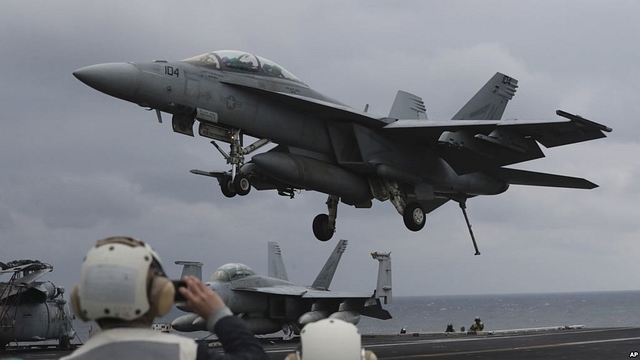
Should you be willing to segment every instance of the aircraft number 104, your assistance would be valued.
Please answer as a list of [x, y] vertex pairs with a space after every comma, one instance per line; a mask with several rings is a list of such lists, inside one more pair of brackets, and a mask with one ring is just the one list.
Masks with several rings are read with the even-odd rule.
[[166, 75], [179, 77], [179, 68], [175, 68], [172, 66], [165, 66], [165, 73]]

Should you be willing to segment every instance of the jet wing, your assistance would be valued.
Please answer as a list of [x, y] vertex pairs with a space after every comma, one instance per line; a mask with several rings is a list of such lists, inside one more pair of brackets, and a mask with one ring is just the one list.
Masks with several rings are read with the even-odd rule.
[[252, 86], [240, 84], [233, 82], [221, 80], [225, 84], [258, 93], [262, 96], [270, 98], [286, 107], [296, 108], [302, 111], [327, 120], [355, 122], [365, 126], [381, 128], [386, 125], [391, 121], [387, 118], [374, 116], [365, 112], [361, 112], [348, 106], [326, 101], [293, 94], [272, 91], [265, 89], [256, 88]]
[[293, 286], [273, 286], [271, 287], [253, 287], [233, 288], [234, 291], [253, 292], [275, 295], [292, 296], [301, 297], [309, 290], [301, 287]]
[[307, 299], [337, 299], [358, 298], [367, 299], [371, 297], [371, 294], [366, 294], [336, 291], [328, 291], [316, 290], [295, 286], [275, 286], [271, 287], [234, 288], [234, 291], [256, 292], [265, 294], [300, 297]]
[[364, 299], [371, 298], [372, 294], [353, 293], [349, 292], [337, 291], [326, 291], [308, 290], [302, 297], [306, 299], [345, 299], [349, 298], [350, 299], [359, 298]]
[[495, 130], [505, 130], [517, 135], [524, 139], [531, 138], [548, 148], [591, 140], [606, 137], [605, 133], [613, 130], [606, 126], [563, 111], [559, 109], [556, 114], [566, 119], [542, 120], [457, 120], [453, 121], [447, 120], [398, 120], [385, 126], [385, 131], [410, 138], [417, 138], [424, 142], [437, 143], [443, 132], [452, 132], [463, 131], [474, 133], [475, 137], [509, 147], [508, 143], [499, 143], [501, 139], [491, 137], [491, 133]]

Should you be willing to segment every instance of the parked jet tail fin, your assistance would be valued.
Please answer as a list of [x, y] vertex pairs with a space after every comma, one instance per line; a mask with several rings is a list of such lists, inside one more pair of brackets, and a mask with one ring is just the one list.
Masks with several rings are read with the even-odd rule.
[[599, 186], [583, 178], [579, 178], [545, 173], [541, 173], [530, 171], [506, 168], [501, 168], [494, 174], [500, 179], [510, 184], [521, 185], [539, 186], [583, 189], [592, 189]]
[[514, 97], [517, 87], [518, 80], [498, 72], [464, 105], [451, 120], [500, 120], [506, 108], [508, 101]]
[[284, 264], [281, 253], [281, 250], [277, 242], [268, 242], [268, 276], [270, 277], [288, 281], [288, 277], [285, 269]]
[[396, 119], [427, 119], [426, 108], [421, 97], [404, 91], [398, 91], [388, 117]]
[[347, 244], [348, 240], [340, 240], [336, 246], [322, 269], [316, 278], [312, 285], [312, 288], [322, 290], [328, 290], [342, 255], [346, 249]]
[[181, 277], [182, 278], [186, 276], [193, 276], [201, 280], [202, 280], [202, 268], [203, 264], [201, 262], [187, 261], [175, 261], [175, 264], [183, 266]]
[[384, 297], [384, 303], [388, 304], [392, 302], [392, 271], [390, 253], [386, 253], [372, 252], [371, 254], [374, 259], [379, 261], [378, 275], [377, 282], [377, 287], [374, 296], [376, 299]]

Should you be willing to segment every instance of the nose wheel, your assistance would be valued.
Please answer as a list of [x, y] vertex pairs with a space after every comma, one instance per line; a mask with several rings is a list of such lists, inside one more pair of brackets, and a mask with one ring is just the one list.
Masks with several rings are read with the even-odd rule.
[[[219, 182], [223, 195], [230, 198], [236, 195], [245, 196], [251, 191], [251, 182], [249, 178], [249, 174], [241, 172], [245, 161], [244, 155], [247, 155], [269, 143], [270, 139], [260, 139], [245, 148], [242, 147], [243, 141], [243, 135], [241, 129], [233, 129], [229, 131], [229, 138], [223, 141], [230, 143], [230, 149], [229, 153], [225, 152], [215, 141], [211, 142], [231, 166], [231, 171], [222, 173], [223, 175], [218, 177]], [[195, 174], [207, 174], [196, 169]]]
[[247, 174], [241, 173], [237, 174], [236, 174], [235, 178], [233, 181], [233, 187], [235, 191], [235, 193], [241, 196], [245, 196], [246, 195], [250, 192], [251, 188], [251, 184]]
[[225, 197], [230, 198], [235, 197], [236, 193], [231, 176], [223, 176], [219, 181], [221, 191]]

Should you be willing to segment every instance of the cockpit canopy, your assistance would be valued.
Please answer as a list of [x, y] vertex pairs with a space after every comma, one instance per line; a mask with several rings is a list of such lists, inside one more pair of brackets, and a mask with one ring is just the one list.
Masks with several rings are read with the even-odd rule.
[[258, 75], [284, 79], [297, 82], [303, 84], [300, 80], [291, 73], [274, 62], [265, 58], [239, 51], [231, 50], [221, 50], [203, 54], [183, 60], [184, 61], [198, 64], [216, 69], [229, 70], [251, 73]]
[[224, 265], [220, 267], [210, 276], [209, 281], [227, 282], [237, 280], [251, 275], [255, 275], [255, 272], [251, 268], [246, 265], [239, 263], [230, 263]]

